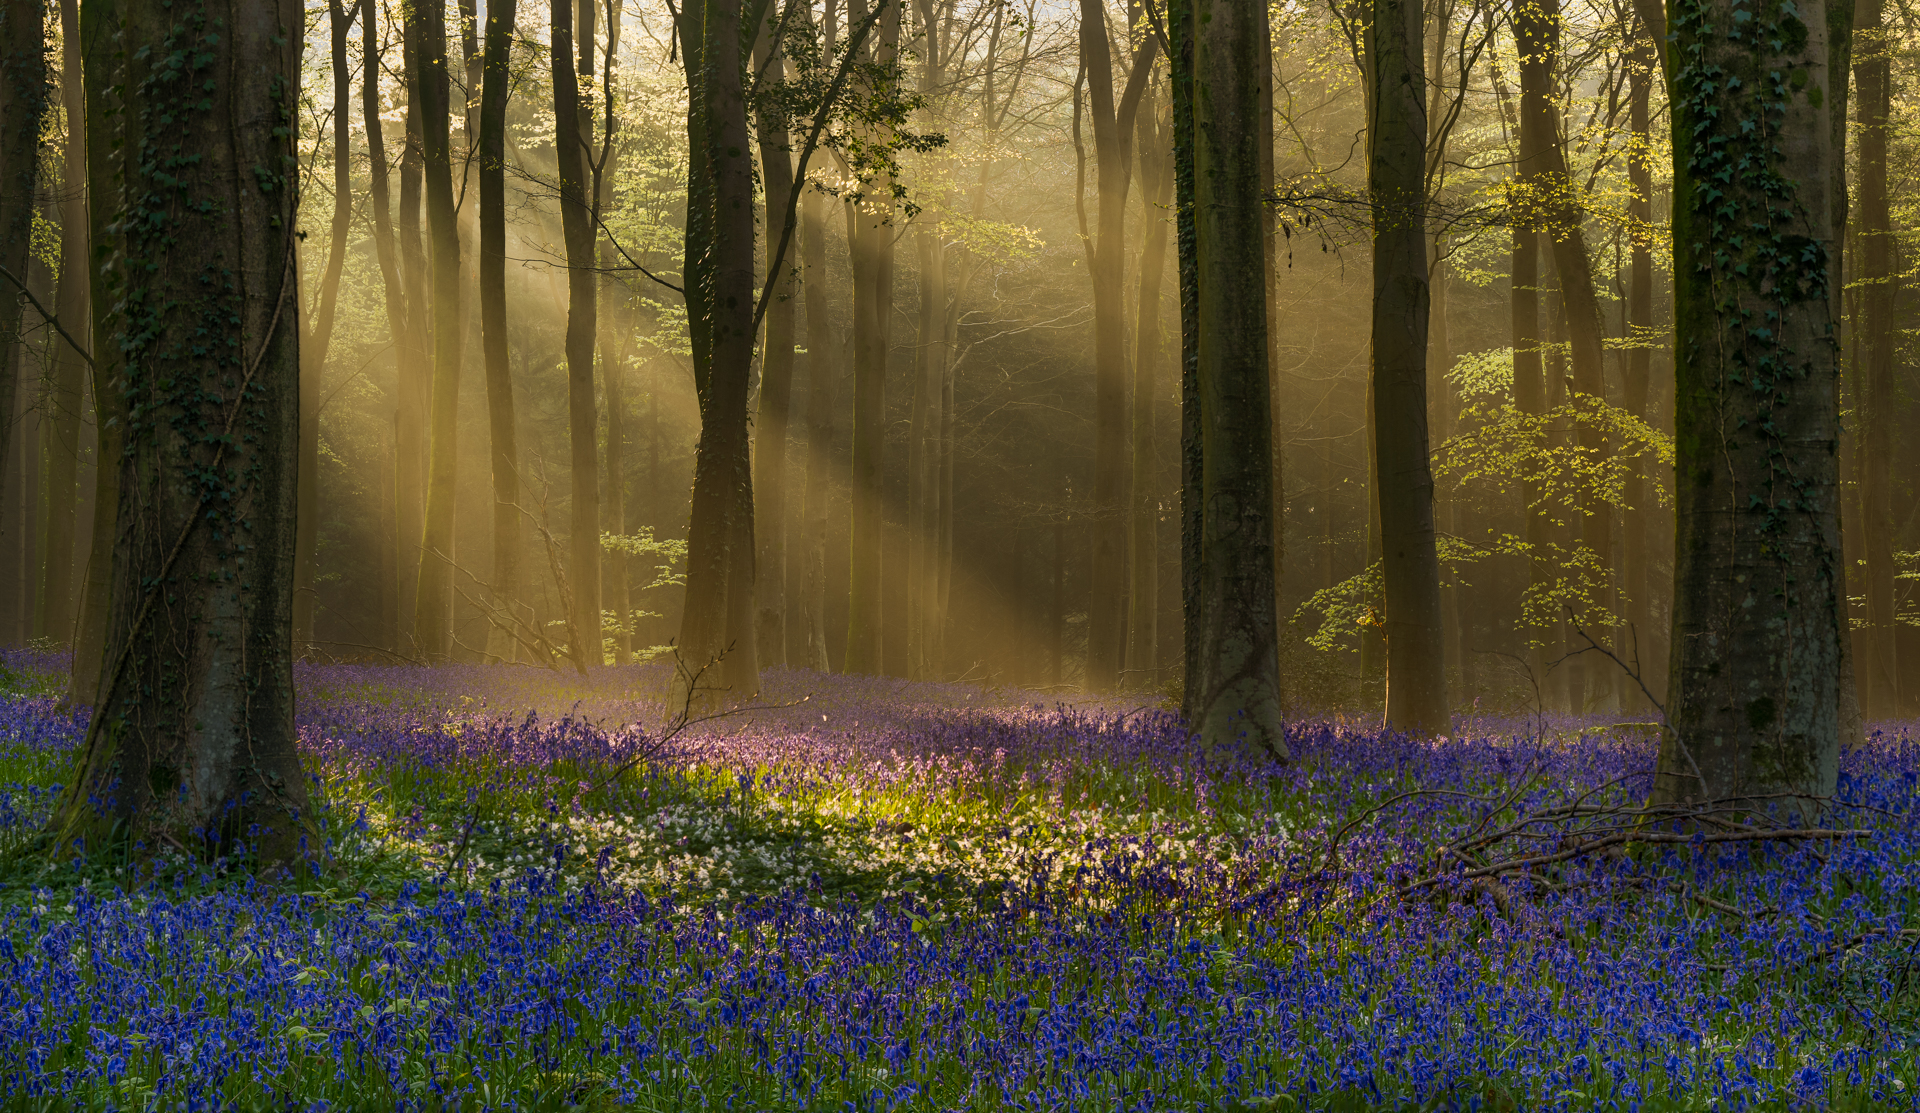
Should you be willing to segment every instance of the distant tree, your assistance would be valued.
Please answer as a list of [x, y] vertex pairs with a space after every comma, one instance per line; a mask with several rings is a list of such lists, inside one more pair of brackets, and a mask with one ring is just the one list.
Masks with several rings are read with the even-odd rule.
[[1850, 34], [1852, 8], [1824, 0], [1750, 8], [1725, 0], [1677, 8], [1668, 24], [1669, 102], [1673, 113], [1677, 491], [1675, 598], [1667, 732], [1660, 758], [1656, 798], [1726, 800], [1782, 793], [1808, 798], [1829, 797], [1837, 778], [1846, 604], [1839, 543], [1837, 350], [1832, 289], [1838, 279], [1836, 101], [1844, 95], [1846, 65], [1830, 53], [1830, 37]]
[[290, 629], [299, 394], [296, 135], [303, 11], [296, 2], [211, 3], [187, 12], [149, 0], [119, 7], [125, 70], [116, 266], [123, 278], [119, 345], [128, 417], [121, 483], [105, 665], [78, 764], [51, 824], [61, 847], [82, 838], [89, 847], [170, 840], [220, 854], [244, 844], [268, 860], [290, 860], [303, 849], [308, 788], [295, 747]]
[[[505, 269], [505, 130], [511, 85], [510, 57], [515, 27], [517, 0], [492, 0], [487, 6], [480, 116], [477, 140], [480, 251], [478, 267], [483, 359], [489, 413], [490, 473], [493, 494], [491, 595], [493, 605], [526, 620], [522, 610], [520, 564], [522, 541], [518, 447], [513, 386], [509, 363]], [[496, 625], [489, 635], [489, 655], [513, 659], [513, 619]]]
[[[46, 399], [51, 412], [47, 414], [42, 536], [44, 548], [40, 601], [34, 612], [39, 635], [61, 644], [71, 644], [75, 634], [73, 559], [79, 492], [77, 487], [87, 356], [69, 343], [55, 342], [50, 345], [51, 371]], [[60, 5], [62, 45], [59, 91], [66, 118], [62, 148], [62, 186], [58, 206], [60, 226], [60, 270], [54, 310], [59, 321], [68, 322], [77, 337], [89, 314], [91, 271], [89, 260], [86, 173], [86, 132], [77, 0], [64, 0]]]
[[51, 103], [42, 0], [7, 0], [0, 4], [0, 266], [6, 274], [0, 281], [0, 332], [0, 480], [4, 480], [16, 421], [14, 412], [26, 275], [38, 180], [40, 132]]

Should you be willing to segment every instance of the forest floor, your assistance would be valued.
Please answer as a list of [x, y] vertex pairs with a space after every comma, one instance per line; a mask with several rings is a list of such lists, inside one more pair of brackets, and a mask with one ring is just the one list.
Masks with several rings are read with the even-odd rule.
[[1856, 835], [1788, 839], [1752, 816], [1651, 824], [1641, 812], [1656, 746], [1647, 727], [1568, 719], [1470, 720], [1450, 740], [1412, 741], [1338, 719], [1294, 723], [1289, 765], [1199, 760], [1176, 721], [1149, 705], [1059, 703], [1028, 693], [768, 670], [760, 709], [694, 725], [662, 748], [664, 666], [603, 670], [590, 680], [520, 669], [301, 667], [299, 725], [328, 856], [313, 879], [262, 880], [182, 858], [55, 862], [22, 852], [70, 768], [86, 717], [56, 707], [58, 659], [12, 652], [0, 681], [0, 1109], [82, 1109], [1209, 1110], [1659, 1110], [1920, 1108], [1920, 824], [1920, 726], [1893, 723], [1847, 755], [1828, 824]]

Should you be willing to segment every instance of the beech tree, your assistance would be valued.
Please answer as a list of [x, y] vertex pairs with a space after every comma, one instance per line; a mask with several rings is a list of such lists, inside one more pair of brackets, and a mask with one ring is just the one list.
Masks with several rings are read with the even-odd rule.
[[306, 826], [307, 782], [295, 748], [290, 630], [300, 369], [296, 254], [297, 120], [302, 12], [298, 4], [229, 1], [185, 12], [154, 2], [126, 3], [116, 13], [124, 63], [116, 253], [124, 306], [116, 334], [129, 415], [121, 478], [105, 665], [78, 765], [52, 821], [59, 845], [186, 839], [216, 854], [245, 845], [270, 861], [299, 855]]
[[1838, 767], [1845, 598], [1839, 541], [1837, 348], [1832, 287], [1837, 281], [1835, 100], [1843, 96], [1846, 68], [1830, 55], [1831, 37], [1849, 34], [1852, 10], [1821, 0], [1748, 6], [1709, 0], [1676, 10], [1668, 25], [1669, 101], [1673, 117], [1676, 356], [1676, 568], [1668, 722], [1655, 791], [1659, 799], [1729, 800], [1783, 793], [1818, 801], [1832, 794]]

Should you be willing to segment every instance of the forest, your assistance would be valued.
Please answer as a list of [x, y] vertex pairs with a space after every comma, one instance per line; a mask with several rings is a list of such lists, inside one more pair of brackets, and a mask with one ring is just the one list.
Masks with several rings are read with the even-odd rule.
[[0, 961], [0, 1110], [1477, 1110], [1920, 1109], [1920, 437], [1910, 184], [1920, 159], [1920, 10], [1885, 0], [429, 0], [0, 0]]

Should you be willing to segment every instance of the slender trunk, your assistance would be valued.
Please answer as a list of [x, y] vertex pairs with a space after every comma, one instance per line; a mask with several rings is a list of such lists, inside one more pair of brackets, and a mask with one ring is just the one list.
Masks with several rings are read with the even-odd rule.
[[1092, 691], [1112, 690], [1118, 684], [1124, 656], [1128, 574], [1126, 565], [1129, 470], [1125, 219], [1135, 118], [1158, 40], [1148, 35], [1135, 58], [1125, 93], [1116, 101], [1105, 6], [1098, 0], [1080, 0], [1080, 61], [1086, 73], [1096, 161], [1096, 219], [1087, 255], [1094, 310], [1095, 448], [1086, 685]]
[[[1655, 792], [1660, 799], [1726, 800], [1780, 792], [1821, 799], [1831, 796], [1837, 776], [1845, 598], [1839, 564], [1837, 364], [1830, 286], [1837, 280], [1834, 123], [1824, 94], [1837, 94], [1846, 72], [1830, 62], [1828, 36], [1848, 34], [1852, 12], [1817, 1], [1787, 16], [1794, 34], [1736, 37], [1717, 29], [1735, 25], [1732, 5], [1717, 0], [1671, 28], [1674, 56], [1690, 60], [1672, 79], [1675, 251], [1689, 265], [1676, 267], [1676, 582], [1668, 718]], [[1781, 72], [1808, 78], [1768, 104], [1765, 128], [1754, 128], [1752, 94]]]
[[[850, 433], [851, 497], [848, 633], [843, 671], [855, 674], [879, 674], [884, 671], [882, 610], [885, 537], [881, 476], [885, 427], [885, 382], [892, 308], [893, 247], [891, 181], [882, 179], [867, 186], [862, 201], [847, 206], [849, 248], [853, 281], [853, 409]], [[872, 56], [877, 62], [891, 61], [900, 37], [899, 3], [885, 0], [890, 6], [880, 20], [881, 36]], [[849, 9], [849, 26], [856, 26], [868, 16], [865, 3], [854, 0]]]
[[[479, 233], [479, 292], [483, 357], [488, 405], [493, 508], [491, 592], [494, 606], [525, 623], [531, 617], [521, 601], [521, 539], [519, 461], [508, 330], [505, 282], [505, 125], [511, 89], [511, 50], [515, 31], [517, 0], [490, 0], [487, 8], [478, 145]], [[489, 656], [507, 660], [516, 659], [516, 642], [509, 632], [496, 626], [489, 634]]]
[[378, 638], [384, 649], [404, 651], [407, 640], [402, 636], [403, 620], [402, 600], [410, 592], [402, 585], [418, 567], [405, 559], [416, 551], [417, 539], [409, 540], [408, 524], [419, 525], [408, 513], [418, 510], [407, 493], [418, 472], [406, 463], [406, 455], [418, 442], [400, 435], [402, 419], [419, 419], [414, 406], [414, 380], [420, 356], [408, 311], [401, 256], [391, 213], [389, 173], [381, 114], [380, 82], [382, 50], [377, 21], [370, 9], [363, 20], [362, 120], [367, 142], [370, 173], [368, 195], [376, 257], [382, 280], [386, 317], [394, 351], [396, 382], [393, 428], [385, 446], [390, 456], [383, 467], [380, 613]]
[[[1651, 88], [1656, 60], [1650, 40], [1642, 26], [1633, 50], [1630, 75], [1630, 130], [1632, 138], [1628, 161], [1630, 240], [1630, 272], [1627, 311], [1629, 353], [1624, 386], [1624, 404], [1633, 417], [1649, 420], [1652, 354], [1656, 342], [1652, 317], [1653, 271], [1652, 179], [1650, 121]], [[1652, 606], [1651, 554], [1647, 527], [1652, 514], [1644, 456], [1630, 462], [1624, 497], [1628, 507], [1623, 524], [1623, 564], [1621, 585], [1628, 598], [1625, 610], [1629, 622], [1631, 659], [1646, 684], [1652, 685]]]
[[[118, 305], [125, 275], [108, 265], [89, 265], [91, 328], [87, 335], [93, 356], [90, 381], [95, 408], [96, 462], [92, 533], [68, 698], [73, 704], [91, 704], [98, 689], [107, 635], [126, 405], [119, 384], [119, 346], [112, 340], [119, 327]], [[118, 38], [118, 12], [111, 0], [89, 0], [79, 11], [78, 37], [82, 52], [89, 243], [95, 261], [118, 257], [114, 242], [114, 202], [120, 194], [122, 164], [117, 153], [117, 129], [106, 123], [118, 113], [125, 55]]]
[[430, 403], [428, 484], [413, 633], [426, 660], [436, 663], [452, 659], [453, 541], [457, 464], [457, 407], [464, 334], [461, 324], [461, 286], [459, 234], [453, 194], [450, 131], [451, 102], [444, 10], [436, 4], [425, 4], [414, 10], [420, 22], [419, 98], [423, 125], [424, 176], [431, 246], [433, 364]]
[[415, 7], [402, 8], [402, 45], [406, 103], [404, 143], [400, 164], [399, 208], [395, 226], [401, 287], [405, 295], [405, 340], [396, 347], [399, 360], [396, 419], [396, 486], [398, 587], [396, 621], [396, 648], [412, 656], [424, 649], [423, 633], [416, 628], [419, 575], [422, 563], [426, 501], [429, 401], [432, 372], [430, 340], [430, 280], [420, 226], [424, 152], [422, 126], [420, 15]]
[[[87, 360], [62, 339], [50, 339], [52, 360], [49, 402], [43, 529], [44, 560], [39, 607], [36, 613], [40, 636], [71, 645], [75, 639], [74, 544], [79, 495], [77, 483]], [[63, 48], [59, 86], [66, 115], [62, 196], [59, 203], [61, 265], [54, 315], [77, 337], [84, 334], [90, 299], [90, 272], [85, 181], [86, 165], [85, 113], [76, 0], [61, 0], [60, 9]]]
[[[588, 160], [589, 135], [584, 129], [584, 108], [575, 67], [574, 0], [551, 0], [551, 24], [556, 156], [559, 168], [560, 204], [568, 272], [568, 310], [565, 345], [568, 374], [568, 405], [571, 452], [571, 532], [569, 580], [571, 606], [568, 616], [571, 646], [577, 668], [602, 665], [598, 460], [593, 368], [598, 283], [593, 256], [595, 233], [592, 222]], [[581, 47], [583, 54], [591, 48], [589, 31]]]
[[1266, 252], [1261, 194], [1260, 139], [1255, 129], [1270, 126], [1258, 110], [1272, 77], [1265, 33], [1266, 10], [1217, 0], [1197, 0], [1191, 8], [1194, 217], [1198, 295], [1196, 372], [1201, 446], [1200, 488], [1188, 495], [1202, 508], [1199, 580], [1204, 624], [1199, 640], [1204, 686], [1195, 696], [1195, 719], [1203, 747], [1212, 752], [1237, 747], [1283, 760], [1288, 754], [1283, 730], [1274, 599], [1271, 427], [1268, 381]]
[[930, 221], [919, 228], [914, 239], [918, 255], [919, 303], [909, 423], [907, 577], [909, 657], [907, 675], [914, 679], [928, 679], [931, 596], [936, 587], [933, 567], [938, 517], [939, 406], [942, 396], [939, 379], [944, 368], [945, 298], [945, 254], [934, 214], [922, 213]]
[[317, 556], [317, 478], [321, 381], [333, 330], [352, 214], [349, 95], [351, 74], [347, 67], [347, 44], [351, 19], [339, 0], [329, 0], [330, 48], [334, 98], [333, 123], [333, 205], [328, 253], [319, 293], [318, 306], [302, 352], [297, 489], [297, 531], [293, 609], [293, 641], [295, 656], [304, 656], [313, 640], [316, 601], [314, 591]]
[[1136, 685], [1155, 688], [1159, 677], [1158, 644], [1158, 529], [1160, 484], [1155, 412], [1159, 388], [1156, 380], [1162, 345], [1160, 302], [1170, 233], [1168, 208], [1172, 191], [1172, 175], [1165, 140], [1150, 101], [1143, 106], [1138, 123], [1140, 176], [1145, 228], [1138, 286], [1132, 410], [1132, 489], [1129, 534], [1128, 647], [1126, 667]]
[[[155, 417], [131, 422], [122, 467], [122, 529], [115, 542], [108, 660], [80, 760], [52, 824], [63, 845], [84, 837], [88, 851], [187, 839], [216, 855], [245, 846], [267, 863], [305, 856], [307, 783], [295, 746], [289, 628], [294, 550], [299, 388], [295, 144], [302, 14], [299, 4], [227, 3], [185, 14], [140, 5], [120, 12], [127, 63], [122, 149], [127, 197], [143, 199], [142, 220], [120, 220], [127, 323], [118, 332], [130, 413]], [[184, 55], [199, 61], [183, 68], [166, 62]]]
[[1199, 371], [1200, 335], [1199, 327], [1200, 295], [1196, 211], [1195, 0], [1168, 0], [1169, 65], [1174, 137], [1173, 158], [1181, 339], [1180, 358], [1180, 568], [1182, 631], [1181, 713], [1190, 723], [1197, 722], [1204, 704], [1203, 693], [1211, 690], [1210, 661], [1203, 651], [1202, 631], [1207, 623], [1208, 594], [1203, 590], [1204, 450]]
[[[625, 351], [633, 324], [632, 304], [625, 285], [608, 279], [604, 285], [604, 304], [597, 320], [607, 415], [601, 531], [624, 536], [627, 530], [625, 468]], [[617, 147], [611, 142], [617, 125], [614, 66], [619, 53], [621, 5], [609, 4], [606, 44], [602, 54], [601, 102], [603, 109], [601, 154], [593, 171], [594, 225], [597, 229], [603, 214], [612, 211], [618, 168]], [[610, 556], [601, 553], [602, 607], [612, 613], [615, 627], [611, 638], [615, 665], [629, 664], [632, 623], [628, 557], [619, 551]], [[610, 240], [599, 247], [602, 271], [612, 273], [618, 264], [618, 254]], [[588, 44], [582, 42], [582, 65], [592, 65]], [[583, 10], [590, 10], [595, 0], [583, 0]]]
[[830, 667], [826, 641], [827, 530], [834, 451], [834, 407], [838, 369], [832, 357], [836, 347], [827, 308], [826, 227], [825, 200], [819, 192], [809, 189], [801, 200], [802, 242], [802, 287], [805, 299], [807, 392], [805, 472], [802, 501], [795, 519], [799, 522], [802, 565], [801, 585], [788, 631], [800, 638], [790, 662], [825, 673]]
[[9, 277], [0, 277], [0, 405], [7, 409], [0, 412], [0, 480], [4, 479], [16, 418], [12, 410], [16, 393], [24, 300], [18, 284], [26, 280], [38, 174], [40, 130], [50, 106], [43, 0], [5, 0], [0, 5], [0, 265]]
[[[755, 630], [762, 665], [787, 665], [787, 536], [788, 516], [786, 470], [790, 398], [793, 377], [796, 316], [791, 262], [781, 261], [778, 275], [771, 275], [773, 293], [764, 318], [765, 333], [756, 432], [753, 449], [754, 535], [757, 545], [755, 588], [757, 599]], [[763, 103], [758, 114], [759, 149], [769, 226], [767, 254], [769, 265], [784, 234], [789, 198], [795, 186], [787, 120], [772, 101]], [[777, 84], [784, 79], [784, 54], [772, 52], [772, 29], [778, 22], [778, 8], [769, 5], [768, 20], [754, 54], [762, 83]]]
[[[1529, 3], [1516, 10], [1514, 25], [1519, 65], [1518, 162], [1512, 196], [1511, 301], [1515, 407], [1520, 413], [1542, 418], [1549, 409], [1540, 331], [1540, 245], [1535, 199], [1544, 187], [1548, 148], [1554, 143], [1551, 61], [1544, 7]], [[1544, 507], [1544, 491], [1539, 483], [1523, 481], [1521, 485], [1529, 570], [1527, 597], [1532, 602], [1549, 590], [1557, 573], [1549, 556], [1554, 526]], [[1526, 637], [1528, 670], [1534, 685], [1546, 684], [1545, 631], [1531, 627]], [[1523, 621], [1532, 627], [1531, 616], [1523, 607]]]
[[1884, 29], [1882, 0], [1864, 0], [1858, 10], [1860, 48], [1853, 65], [1858, 96], [1858, 223], [1854, 234], [1859, 253], [1857, 280], [1862, 289], [1863, 321], [1860, 330], [1865, 351], [1858, 402], [1858, 468], [1864, 565], [1859, 586], [1866, 599], [1865, 658], [1856, 666], [1863, 709], [1868, 716], [1887, 717], [1898, 713], [1901, 696], [1895, 632], [1895, 510], [1893, 472], [1893, 427], [1900, 405], [1895, 369], [1898, 358], [1895, 307], [1897, 275], [1888, 189], [1888, 157], [1892, 83], [1888, 38]]

